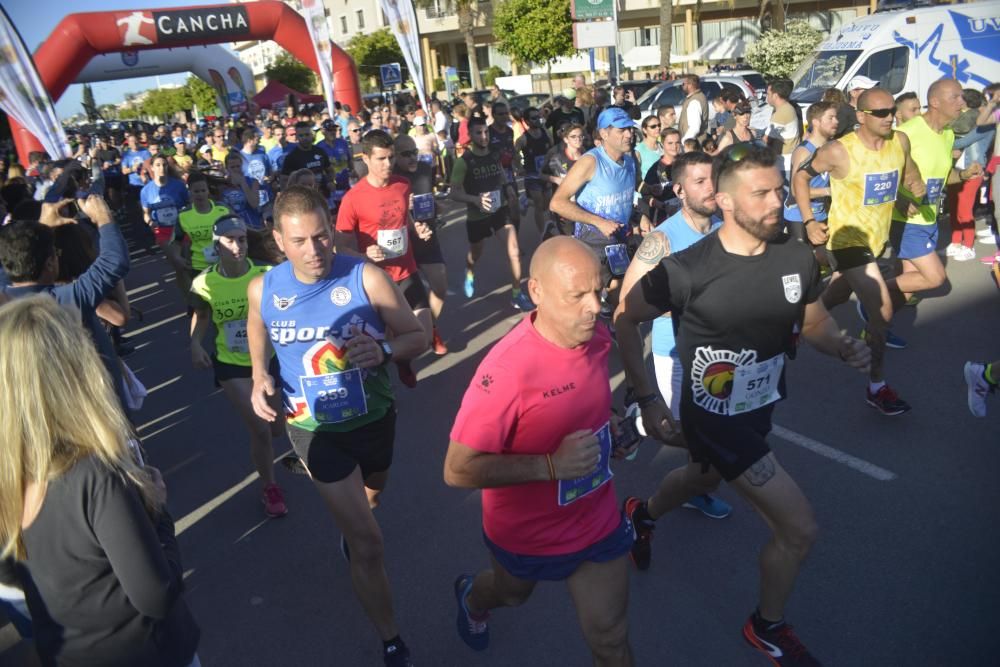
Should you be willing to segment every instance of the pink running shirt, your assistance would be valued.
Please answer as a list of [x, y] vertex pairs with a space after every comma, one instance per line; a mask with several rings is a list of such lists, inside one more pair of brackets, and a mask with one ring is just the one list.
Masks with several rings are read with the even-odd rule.
[[[596, 431], [610, 420], [611, 397], [607, 360], [612, 340], [604, 324], [598, 324], [590, 342], [573, 349], [560, 348], [542, 337], [533, 326], [534, 315], [528, 315], [493, 347], [479, 366], [465, 394], [450, 436], [454, 441], [482, 452], [504, 455], [554, 454], [564, 436], [581, 429]], [[570, 554], [584, 549], [607, 537], [621, 522], [612, 480], [563, 507], [557, 503], [558, 482], [544, 481], [482, 490], [483, 528], [490, 540], [502, 548], [519, 555], [545, 556]]]

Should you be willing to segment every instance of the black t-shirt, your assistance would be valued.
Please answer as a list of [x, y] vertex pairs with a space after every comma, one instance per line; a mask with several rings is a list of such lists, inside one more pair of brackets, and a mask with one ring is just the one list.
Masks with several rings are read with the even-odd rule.
[[308, 168], [316, 175], [318, 182], [324, 182], [330, 167], [329, 159], [323, 150], [317, 146], [304, 150], [298, 145], [285, 156], [282, 168], [282, 174], [288, 175], [299, 169]]
[[[735, 419], [754, 414], [747, 411], [735, 417], [728, 415], [734, 368], [782, 356], [794, 349], [794, 328], [802, 322], [805, 306], [819, 298], [822, 288], [818, 266], [809, 247], [785, 236], [769, 243], [762, 255], [742, 256], [729, 253], [723, 248], [716, 231], [699, 242], [664, 259], [642, 279], [641, 289], [647, 303], [672, 315], [677, 339], [677, 348], [685, 375], [682, 385], [680, 412], [685, 431], [700, 420]], [[778, 391], [785, 398], [783, 370]]]
[[545, 132], [540, 132], [538, 137], [532, 135], [528, 130], [518, 138], [516, 145], [516, 151], [525, 173], [531, 176], [537, 176], [544, 165], [546, 155], [551, 147], [551, 141]]
[[363, 152], [361, 143], [350, 143], [351, 165], [351, 169], [359, 180], [367, 175], [368, 171], [367, 167], [362, 158]]
[[513, 160], [515, 152], [515, 145], [513, 132], [510, 128], [506, 128], [505, 131], [500, 132], [496, 130], [496, 124], [488, 126], [490, 145], [490, 149], [499, 153], [502, 167], [506, 170], [511, 170], [513, 166]]
[[545, 126], [551, 130], [554, 138], [560, 128], [567, 123], [574, 122], [583, 125], [585, 121], [584, 115], [581, 109], [574, 107], [568, 112], [564, 112], [561, 107], [552, 111], [546, 120]]
[[[432, 202], [433, 197], [435, 177], [434, 166], [419, 161], [415, 172], [402, 171], [398, 169], [394, 169], [393, 174], [409, 180], [412, 194], [416, 196], [432, 194]], [[435, 201], [435, 210], [434, 217], [425, 221], [432, 224], [435, 222], [437, 214]]]
[[[647, 171], [643, 180], [650, 189], [649, 192], [650, 196], [662, 202], [677, 198], [672, 187], [673, 184], [671, 175], [672, 165], [663, 164], [662, 160], [657, 160]], [[651, 188], [658, 185], [663, 185], [663, 189], [660, 195], [654, 194]]]

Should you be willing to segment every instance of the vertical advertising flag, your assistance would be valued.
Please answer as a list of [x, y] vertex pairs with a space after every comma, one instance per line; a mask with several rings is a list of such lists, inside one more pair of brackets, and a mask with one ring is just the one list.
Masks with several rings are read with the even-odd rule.
[[66, 136], [55, 112], [52, 101], [35, 68], [33, 60], [16, 29], [0, 5], [0, 108], [23, 127], [35, 135], [51, 158], [58, 159], [70, 157], [71, 153]]
[[380, 0], [380, 4], [391, 29], [399, 44], [412, 79], [417, 94], [423, 109], [428, 110], [425, 92], [421, 57], [418, 40], [418, 27], [412, 0]]
[[300, 0], [301, 10], [314, 46], [324, 95], [329, 113], [334, 117], [334, 96], [332, 70], [332, 44], [326, 19], [324, 6], [321, 0]]

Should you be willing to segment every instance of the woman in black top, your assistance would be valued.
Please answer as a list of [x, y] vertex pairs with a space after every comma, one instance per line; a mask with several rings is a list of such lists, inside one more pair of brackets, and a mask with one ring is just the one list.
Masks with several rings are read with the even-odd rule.
[[199, 630], [182, 597], [182, 569], [172, 520], [165, 507], [166, 489], [157, 470], [139, 466], [129, 444], [129, 425], [120, 407], [109, 377], [78, 317], [43, 295], [11, 301], [0, 309], [0, 376], [13, 391], [0, 392], [0, 487], [0, 581], [23, 590], [32, 616], [35, 646], [43, 665], [65, 667], [100, 665], [104, 667], [184, 667], [197, 663]]

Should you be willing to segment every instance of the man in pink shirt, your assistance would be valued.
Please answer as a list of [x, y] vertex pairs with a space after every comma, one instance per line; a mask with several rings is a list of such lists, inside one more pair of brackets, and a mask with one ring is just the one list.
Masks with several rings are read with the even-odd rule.
[[613, 447], [611, 397], [607, 360], [612, 343], [608, 329], [596, 320], [600, 310], [600, 267], [588, 247], [572, 237], [555, 237], [541, 244], [532, 258], [528, 289], [537, 309], [494, 346], [478, 369], [464, 397], [451, 434], [444, 472], [445, 481], [451, 486], [482, 489], [484, 539], [492, 557], [493, 567], [474, 576], [461, 574], [455, 583], [459, 634], [472, 649], [483, 650], [488, 646], [488, 611], [498, 607], [519, 605], [528, 599], [537, 582], [566, 580], [596, 665], [632, 666], [627, 629], [627, 556], [635, 535], [631, 523], [618, 511], [609, 459], [627, 456], [635, 447]]

